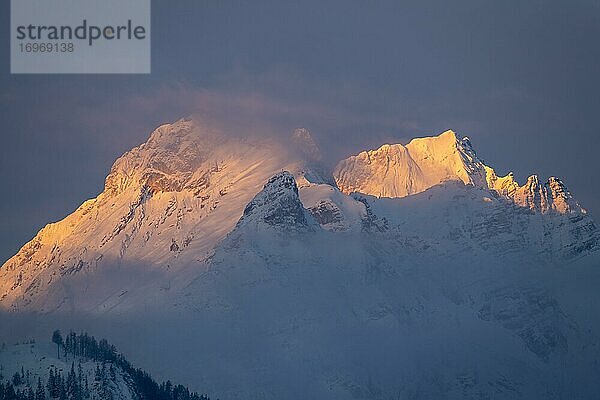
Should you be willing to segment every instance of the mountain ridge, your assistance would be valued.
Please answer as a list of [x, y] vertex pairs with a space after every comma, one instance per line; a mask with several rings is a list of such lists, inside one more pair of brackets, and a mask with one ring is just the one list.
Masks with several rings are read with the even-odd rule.
[[[184, 119], [158, 127], [145, 143], [132, 149], [116, 160], [107, 177], [104, 190], [95, 198], [88, 200], [63, 220], [47, 225], [0, 268], [0, 306], [7, 309], [34, 308], [45, 312], [69, 306], [110, 310], [129, 296], [141, 296], [160, 279], [159, 287], [171, 287], [171, 280], [186, 276], [238, 225], [245, 223], [252, 208], [260, 201], [260, 193], [268, 197], [283, 193], [288, 205], [281, 210], [278, 224], [286, 230], [323, 228], [332, 231], [392, 232], [407, 222], [401, 218], [405, 202], [383, 201], [413, 197], [422, 193], [444, 196], [436, 187], [452, 181], [477, 189], [475, 203], [462, 206], [479, 208], [481, 204], [494, 204], [495, 208], [482, 209], [480, 222], [465, 214], [472, 224], [499, 223], [492, 218], [517, 221], [519, 213], [556, 214], [556, 218], [522, 220], [525, 226], [508, 230], [512, 234], [531, 236], [536, 248], [545, 248], [547, 242], [576, 256], [599, 248], [600, 237], [594, 221], [576, 201], [560, 180], [553, 178], [542, 184], [534, 175], [521, 187], [510, 174], [501, 178], [478, 157], [469, 139], [449, 130], [433, 137], [412, 139], [407, 145], [387, 145], [340, 161], [329, 179], [321, 164], [323, 156], [307, 128], [296, 129], [287, 143], [249, 138], [243, 139], [213, 131], [190, 119]], [[265, 190], [278, 182], [289, 189], [266, 194]], [[459, 222], [444, 220], [440, 229], [452, 225], [462, 231]], [[396, 204], [393, 210], [377, 211], [379, 204]], [[100, 279], [106, 287], [89, 284], [90, 279]], [[262, 207], [279, 207], [283, 204], [266, 201]], [[435, 233], [421, 231], [423, 241]], [[144, 266], [130, 270], [118, 267], [124, 265]], [[527, 231], [529, 224], [545, 234]], [[419, 231], [415, 220], [408, 230]], [[262, 218], [253, 222], [258, 227], [265, 224]], [[276, 208], [260, 213], [275, 215]], [[93, 301], [102, 292], [102, 302]], [[369, 196], [380, 198], [380, 202], [369, 200]], [[347, 196], [355, 191], [359, 196]]]
[[[470, 141], [453, 133], [412, 141], [410, 146], [390, 145], [343, 163], [344, 181], [338, 187], [322, 168], [322, 156], [308, 130], [298, 130], [285, 142], [207, 131], [193, 121], [181, 120], [157, 129], [149, 140], [114, 162], [104, 191], [58, 223], [46, 227], [0, 270], [0, 313], [11, 318], [64, 319], [99, 327], [136, 359], [145, 359], [150, 370], [192, 384], [202, 381], [203, 389], [227, 399], [304, 399], [465, 398], [532, 399], [591, 398], [600, 390], [594, 371], [600, 355], [600, 320], [588, 311], [600, 307], [599, 290], [600, 230], [559, 179], [532, 179], [520, 187], [511, 175], [500, 177], [477, 156]], [[166, 349], [165, 341], [179, 344]]]
[[545, 213], [552, 211], [560, 213], [576, 212], [587, 213], [584, 209], [578, 204], [560, 179], [552, 176], [544, 183], [540, 183], [537, 175], [529, 176], [526, 183], [520, 186], [511, 172], [505, 176], [497, 176], [494, 169], [483, 162], [477, 155], [468, 137], [461, 136], [451, 130], [446, 130], [437, 136], [412, 139], [408, 144], [385, 144], [375, 150], [364, 151], [339, 162], [333, 173], [337, 184], [341, 191], [347, 194], [357, 192], [378, 197], [403, 197], [421, 192], [447, 180], [457, 180], [467, 184], [491, 190], [519, 205], [535, 212]]

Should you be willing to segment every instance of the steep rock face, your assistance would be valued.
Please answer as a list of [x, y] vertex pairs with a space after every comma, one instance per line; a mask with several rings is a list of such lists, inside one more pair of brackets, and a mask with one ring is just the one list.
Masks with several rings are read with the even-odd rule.
[[334, 170], [334, 177], [340, 190], [345, 193], [358, 192], [379, 197], [402, 197], [421, 192], [435, 185], [448, 180], [459, 180], [466, 184], [482, 185], [485, 181], [485, 172], [483, 164], [477, 158], [468, 138], [461, 138], [452, 131], [446, 131], [438, 136], [414, 139], [405, 146], [400, 144], [384, 145], [377, 150], [365, 151], [341, 161]]
[[523, 341], [529, 350], [544, 361], [548, 362], [550, 357], [567, 351], [567, 338], [563, 332], [569, 329], [568, 323], [556, 300], [536, 287], [504, 287], [485, 294], [482, 306], [477, 316], [485, 321], [494, 321], [500, 324], [505, 328], [516, 333]]
[[361, 153], [339, 163], [334, 173], [337, 185], [341, 191], [347, 194], [357, 192], [374, 195], [380, 197], [401, 197], [424, 190], [427, 186], [422, 171], [410, 156], [407, 149], [401, 145], [385, 145], [376, 150]]
[[285, 231], [304, 231], [314, 229], [317, 225], [309, 214], [304, 208], [300, 200], [298, 192], [298, 188], [293, 176], [290, 172], [284, 171], [270, 178], [263, 188], [247, 205], [237, 225], [238, 228], [248, 228], [260, 231], [266, 227], [270, 227]]
[[180, 191], [186, 186], [191, 187], [194, 183], [192, 178], [202, 164], [207, 161], [211, 154], [218, 145], [223, 144], [225, 140], [204, 127], [198, 127], [190, 120], [181, 120], [173, 124], [164, 125], [156, 129], [145, 143], [127, 152], [115, 162], [106, 180], [104, 193], [115, 196], [131, 187], [138, 187], [146, 185], [154, 192], [171, 192]]
[[497, 176], [495, 171], [491, 168], [485, 165], [487, 186], [499, 194], [504, 196], [508, 198], [513, 198], [515, 192], [519, 189], [519, 185], [516, 181], [512, 172], [508, 173], [506, 176], [502, 177]]
[[581, 213], [585, 214], [585, 210], [576, 202], [561, 180], [555, 177], [550, 177], [545, 183], [541, 183], [536, 175], [530, 176], [525, 184], [515, 190], [511, 197], [516, 204], [540, 213], [554, 212], [562, 214], [573, 213]]
[[537, 175], [533, 175], [528, 178], [527, 182], [514, 193], [513, 198], [516, 204], [520, 205], [534, 211], [547, 212], [551, 207], [548, 201], [549, 199], [547, 188], [539, 182]]
[[363, 227], [365, 222], [368, 218], [368, 210], [363, 203], [339, 191], [336, 187], [325, 184], [300, 187], [300, 196], [304, 205], [323, 229], [342, 232], [359, 232]]

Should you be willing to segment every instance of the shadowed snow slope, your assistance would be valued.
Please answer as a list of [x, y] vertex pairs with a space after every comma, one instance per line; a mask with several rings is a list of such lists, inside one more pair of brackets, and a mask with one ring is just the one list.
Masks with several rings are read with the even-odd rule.
[[[387, 229], [353, 231], [351, 222], [346, 230], [281, 231], [266, 229], [260, 231], [241, 223], [218, 247], [196, 278], [180, 292], [177, 302], [178, 314], [191, 314], [188, 320], [203, 321], [193, 331], [195, 340], [204, 344], [202, 354], [210, 365], [237, 366], [233, 368], [196, 370], [203, 382], [212, 382], [211, 390], [228, 398], [327, 398], [342, 399], [435, 398], [558, 399], [567, 397], [586, 399], [599, 389], [591, 366], [598, 360], [598, 317], [587, 318], [581, 308], [600, 302], [592, 283], [568, 294], [579, 279], [599, 283], [598, 256], [591, 255], [569, 263], [569, 267], [518, 242], [513, 237], [527, 237], [528, 233], [518, 230], [519, 220], [512, 222], [509, 210], [493, 210], [489, 230], [476, 226], [484, 223], [486, 207], [492, 207], [476, 193], [463, 193], [464, 187], [453, 185], [433, 188], [430, 207], [419, 207], [427, 198], [388, 199], [363, 198], [362, 209], [371, 208], [373, 221], [387, 219]], [[437, 208], [420, 230], [403, 231], [396, 226], [408, 227], [412, 218], [421, 219]], [[406, 215], [392, 219], [390, 213], [406, 206]], [[472, 207], [477, 215], [461, 223]], [[338, 206], [341, 215], [350, 207]], [[444, 204], [447, 197], [454, 198], [451, 205]], [[530, 214], [519, 214], [525, 219], [536, 217]]]

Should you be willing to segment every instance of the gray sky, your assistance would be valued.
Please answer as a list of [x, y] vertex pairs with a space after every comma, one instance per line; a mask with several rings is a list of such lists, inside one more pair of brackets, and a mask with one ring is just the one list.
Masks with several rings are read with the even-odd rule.
[[144, 140], [157, 125], [197, 112], [223, 124], [227, 129], [284, 134], [301, 125], [309, 128], [333, 161], [359, 150], [451, 129], [470, 137], [480, 156], [502, 174], [513, 170], [521, 183], [531, 173], [560, 176], [582, 204], [595, 215], [600, 214], [600, 161], [596, 128], [600, 123], [600, 2], [591, 0], [551, 1], [321, 1], [152, 1], [152, 75], [9, 75], [9, 1], [0, 4], [0, 24], [2, 30], [0, 72], [0, 115], [2, 142], [0, 161], [0, 259], [7, 259], [48, 222], [59, 220], [102, 189], [103, 181], [116, 157]]

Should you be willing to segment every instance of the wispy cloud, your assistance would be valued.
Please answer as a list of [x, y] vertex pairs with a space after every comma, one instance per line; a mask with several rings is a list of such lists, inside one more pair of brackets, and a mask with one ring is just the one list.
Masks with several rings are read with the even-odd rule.
[[333, 157], [340, 157], [367, 147], [379, 146], [385, 142], [408, 140], [416, 135], [433, 134], [451, 127], [447, 121], [436, 122], [434, 118], [424, 117], [430, 113], [418, 103], [403, 101], [397, 96], [354, 84], [337, 82], [318, 84], [305, 81], [295, 74], [277, 70], [256, 76], [239, 70], [225, 75], [209, 88], [179, 81], [117, 97], [111, 96], [97, 100], [95, 106], [73, 104], [76, 116], [74, 122], [85, 128], [100, 133], [99, 140], [112, 146], [119, 145], [126, 149], [134, 143], [143, 141], [155, 126], [184, 117], [192, 116], [225, 134], [274, 136], [289, 135], [294, 128], [305, 127], [311, 130], [316, 141]]

